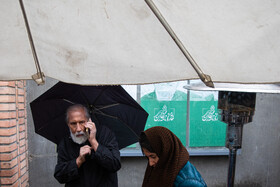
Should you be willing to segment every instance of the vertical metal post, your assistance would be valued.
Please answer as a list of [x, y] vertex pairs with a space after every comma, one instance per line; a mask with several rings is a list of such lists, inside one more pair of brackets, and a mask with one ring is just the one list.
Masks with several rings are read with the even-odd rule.
[[[189, 144], [189, 139], [190, 135], [189, 137], [190, 122], [190, 91], [191, 90], [187, 89], [187, 107], [186, 105], [187, 109], [187, 119], [186, 124], [187, 126], [186, 131], [186, 136], [189, 138], [186, 138], [186, 145], [188, 148]], [[190, 84], [190, 80], [188, 80], [188, 84]]]
[[226, 146], [229, 150], [229, 161], [227, 187], [234, 187], [235, 170], [236, 162], [236, 156], [237, 150], [241, 148], [242, 144], [242, 135], [243, 125], [252, 121], [252, 118], [254, 114], [255, 106], [256, 93], [235, 92], [223, 91], [219, 91], [218, 107], [220, 110], [220, 120], [228, 124], [227, 129]]
[[228, 176], [227, 185], [229, 187], [234, 187], [235, 170], [236, 162], [236, 157], [237, 149], [230, 149], [229, 158]]

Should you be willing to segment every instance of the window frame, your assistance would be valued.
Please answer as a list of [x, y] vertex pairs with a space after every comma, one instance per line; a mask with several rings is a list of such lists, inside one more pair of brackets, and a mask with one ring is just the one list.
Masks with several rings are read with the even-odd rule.
[[[210, 147], [204, 146], [206, 147], [189, 147], [189, 139], [190, 135], [189, 131], [190, 125], [190, 90], [187, 89], [187, 104], [186, 129], [186, 147], [191, 157], [192, 156], [225, 156], [229, 154], [229, 149], [224, 146]], [[124, 148], [120, 150], [121, 156], [124, 157], [134, 157], [143, 156], [143, 154], [140, 147], [138, 143], [136, 143], [136, 148]], [[128, 90], [124, 87], [129, 86], [136, 86], [136, 93], [134, 97], [132, 96], [141, 106], [141, 86], [144, 86], [142, 85], [122, 85], [127, 92]], [[241, 154], [241, 149], [239, 149], [237, 153], [237, 154]], [[186, 84], [190, 83], [189, 82], [188, 80]]]

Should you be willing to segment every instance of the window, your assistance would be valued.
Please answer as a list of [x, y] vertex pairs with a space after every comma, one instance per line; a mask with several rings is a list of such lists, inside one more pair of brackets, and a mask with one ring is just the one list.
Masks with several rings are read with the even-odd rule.
[[[218, 100], [218, 92], [208, 91], [193, 91], [185, 89], [184, 86], [188, 84], [188, 81], [180, 81], [176, 82], [155, 84], [143, 85], [123, 86], [126, 91], [149, 113], [145, 129], [155, 126], [162, 126], [166, 127], [179, 137], [182, 142], [187, 148], [191, 156], [192, 155], [228, 155], [228, 151], [225, 147], [226, 131], [226, 124], [218, 120], [218, 112], [217, 108]], [[142, 155], [139, 145], [137, 143], [121, 150], [121, 156], [138, 156]]]

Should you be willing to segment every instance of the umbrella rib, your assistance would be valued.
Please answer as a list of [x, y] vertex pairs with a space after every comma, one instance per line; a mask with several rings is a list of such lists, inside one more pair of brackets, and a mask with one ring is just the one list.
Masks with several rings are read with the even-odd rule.
[[[109, 117], [122, 121], [122, 123], [126, 124], [124, 122], [117, 117], [106, 114], [98, 109], [97, 107], [95, 112], [98, 112], [96, 113], [101, 112], [99, 114]], [[131, 131], [132, 132], [136, 135], [135, 136], [139, 138], [139, 137], [134, 131], [131, 127], [127, 126], [125, 127], [128, 127]], [[112, 104], [115, 105], [117, 104]]]
[[105, 113], [100, 110], [101, 109], [96, 108], [94, 111], [95, 113], [102, 114], [102, 115], [116, 119], [118, 119], [118, 117], [112, 116]]
[[121, 104], [119, 103], [114, 103], [116, 104], [107, 105], [99, 108], [95, 108], [99, 110], [101, 109], [104, 109], [112, 107], [119, 105]]
[[69, 100], [65, 99], [62, 99], [65, 101], [72, 104], [76, 104], [75, 103]]
[[[98, 108], [94, 106], [93, 107], [95, 112], [98, 111], [102, 114], [107, 116], [111, 116], [104, 113], [101, 111], [99, 110], [104, 109], [106, 109], [107, 108], [116, 106], [120, 104], [121, 103], [116, 103], [114, 104], [108, 105]], [[72, 104], [76, 104], [75, 103], [69, 100], [65, 99], [62, 99], [65, 101]], [[112, 115], [111, 117], [113, 117]]]
[[[126, 124], [124, 122], [117, 117], [106, 114], [100, 111], [100, 115], [101, 113], [102, 115], [116, 119], [120, 121], [124, 124]], [[133, 129], [127, 125], [125, 126], [130, 129], [131, 132], [135, 134], [135, 136], [139, 138], [139, 136], [135, 133]]]
[[101, 93], [98, 93], [100, 94], [96, 97], [94, 102], [93, 103], [93, 104], [100, 98], [104, 91], [108, 89], [108, 87], [105, 87], [105, 89], [102, 89]]

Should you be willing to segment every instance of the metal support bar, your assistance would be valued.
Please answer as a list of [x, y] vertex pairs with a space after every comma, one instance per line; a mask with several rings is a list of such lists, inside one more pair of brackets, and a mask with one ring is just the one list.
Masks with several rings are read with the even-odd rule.
[[214, 85], [212, 81], [210, 76], [203, 73], [202, 71], [190, 54], [186, 49], [175, 33], [170, 26], [152, 0], [144, 0], [159, 20], [169, 34], [175, 42], [184, 55], [197, 73], [200, 78], [204, 83], [206, 86], [214, 88]]
[[40, 67], [39, 62], [36, 51], [32, 36], [29, 25], [25, 10], [24, 5], [22, 0], [19, 0], [20, 5], [23, 15], [25, 24], [27, 31], [28, 36], [30, 45], [31, 47], [32, 52], [36, 67], [37, 71], [37, 73], [32, 76], [33, 80], [38, 84], [40, 85], [45, 83], [44, 76], [43, 72], [42, 72]]

